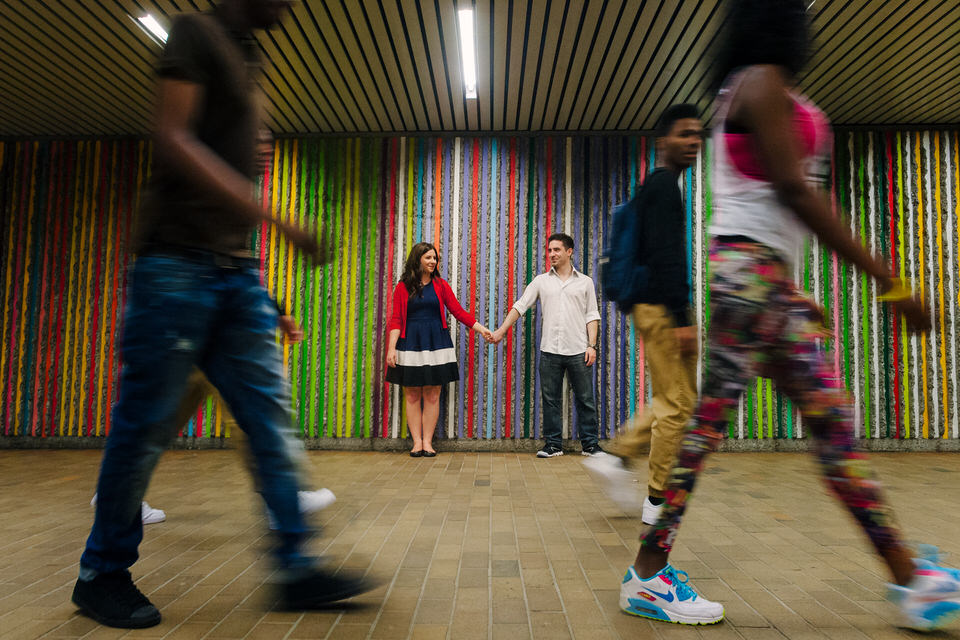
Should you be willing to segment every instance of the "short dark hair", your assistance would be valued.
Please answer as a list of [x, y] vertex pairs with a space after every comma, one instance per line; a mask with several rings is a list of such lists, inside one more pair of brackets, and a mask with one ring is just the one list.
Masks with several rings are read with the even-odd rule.
[[728, 13], [719, 39], [720, 45], [713, 83], [716, 89], [720, 88], [727, 76], [736, 69], [752, 65], [769, 64], [784, 67], [792, 76], [797, 76], [807, 62], [810, 45], [810, 27], [806, 9], [808, 0], [728, 0]]
[[548, 239], [548, 244], [553, 241], [559, 241], [563, 244], [566, 249], [574, 249], [574, 242], [573, 238], [566, 234], [562, 233], [555, 233], [550, 235]]
[[658, 122], [655, 136], [659, 138], [669, 135], [675, 122], [681, 119], [699, 119], [699, 110], [695, 105], [688, 103], [680, 103], [669, 106], [662, 114]]

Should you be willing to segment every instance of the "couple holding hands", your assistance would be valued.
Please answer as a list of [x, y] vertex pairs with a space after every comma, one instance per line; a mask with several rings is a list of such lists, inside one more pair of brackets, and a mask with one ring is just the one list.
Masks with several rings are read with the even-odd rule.
[[521, 315], [540, 300], [542, 309], [542, 332], [540, 361], [544, 446], [536, 455], [546, 458], [562, 455], [562, 381], [565, 373], [574, 391], [583, 453], [588, 456], [600, 453], [592, 372], [591, 368], [596, 360], [596, 342], [600, 317], [593, 280], [573, 267], [571, 262], [574, 246], [573, 238], [557, 232], [549, 237], [547, 248], [551, 269], [530, 282], [499, 328], [492, 332], [459, 304], [449, 284], [438, 275], [438, 250], [430, 243], [415, 244], [407, 258], [402, 276], [394, 291], [392, 313], [388, 328], [386, 381], [403, 386], [408, 425], [413, 441], [411, 457], [435, 457], [432, 441], [439, 415], [441, 385], [460, 380], [455, 351], [447, 323], [447, 309], [460, 322], [482, 335], [488, 343], [498, 343]]

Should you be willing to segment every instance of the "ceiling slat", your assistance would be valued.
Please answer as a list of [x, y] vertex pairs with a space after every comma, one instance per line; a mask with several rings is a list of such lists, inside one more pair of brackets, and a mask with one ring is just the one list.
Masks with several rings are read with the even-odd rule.
[[411, 105], [414, 117], [413, 131], [427, 130], [430, 126], [426, 113], [423, 94], [418, 74], [412, 60], [401, 16], [401, 9], [397, 4], [396, 0], [377, 0], [380, 21], [379, 25], [383, 31], [383, 43], [389, 42], [393, 53], [393, 63], [398, 70], [395, 80], [403, 84], [405, 93]]
[[596, 66], [591, 66], [590, 61], [598, 63], [601, 56], [600, 52], [604, 43], [608, 40], [618, 12], [610, 3], [599, 4], [593, 3], [586, 7], [580, 35], [574, 50], [571, 69], [566, 78], [564, 87], [559, 94], [557, 120], [553, 128], [564, 130], [578, 127], [570, 123], [573, 110], [581, 100], [580, 96], [585, 84], [593, 85], [596, 78]]
[[[713, 72], [725, 0], [300, 0], [279, 28], [257, 34], [264, 61], [263, 88], [268, 126], [279, 134], [322, 134], [511, 131], [626, 131], [650, 129], [665, 106], [679, 101], [695, 103], [708, 119], [714, 107]], [[134, 20], [148, 12], [168, 27], [178, 13], [213, 9], [215, 0], [0, 0], [0, 96], [0, 137], [146, 134], [151, 126], [155, 88], [154, 68], [160, 48]], [[940, 0], [818, 0], [811, 6], [813, 43], [812, 58], [797, 83], [839, 125], [960, 125], [960, 3]], [[477, 51], [478, 99], [464, 96], [457, 9], [474, 8]]]

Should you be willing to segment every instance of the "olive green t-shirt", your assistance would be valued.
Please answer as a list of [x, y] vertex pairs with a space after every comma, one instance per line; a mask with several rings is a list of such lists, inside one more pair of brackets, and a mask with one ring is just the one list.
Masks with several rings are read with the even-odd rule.
[[[187, 81], [201, 85], [203, 96], [193, 129], [197, 138], [232, 167], [252, 180], [255, 173], [255, 155], [260, 122], [256, 76], [260, 69], [258, 47], [253, 35], [234, 33], [227, 28], [216, 12], [183, 15], [175, 19], [157, 68], [158, 77]], [[140, 252], [168, 248], [190, 248], [237, 256], [250, 256], [250, 236], [255, 224], [196, 187], [162, 155], [155, 154], [152, 172], [139, 213], [136, 250]]]

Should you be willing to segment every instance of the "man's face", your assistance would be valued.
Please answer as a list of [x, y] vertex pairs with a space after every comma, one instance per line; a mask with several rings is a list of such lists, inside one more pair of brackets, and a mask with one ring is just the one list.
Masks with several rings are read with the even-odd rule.
[[278, 24], [292, 5], [292, 0], [241, 0], [242, 7], [250, 22], [254, 28], [263, 29], [268, 29]]
[[561, 241], [557, 240], [553, 240], [548, 243], [547, 251], [549, 260], [552, 267], [556, 268], [565, 266], [570, 261], [573, 250], [567, 249]]
[[657, 140], [668, 164], [684, 169], [690, 166], [696, 161], [697, 155], [702, 145], [704, 132], [702, 124], [698, 118], [681, 118], [674, 122], [668, 135]]

